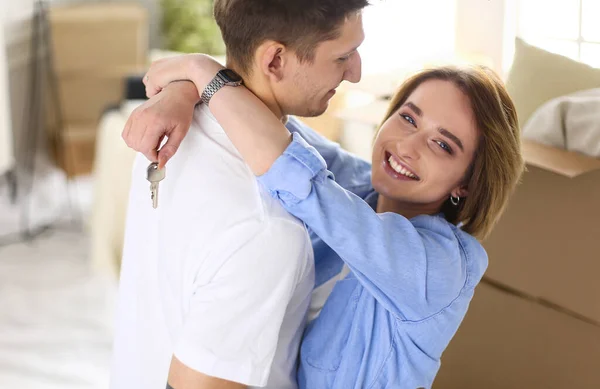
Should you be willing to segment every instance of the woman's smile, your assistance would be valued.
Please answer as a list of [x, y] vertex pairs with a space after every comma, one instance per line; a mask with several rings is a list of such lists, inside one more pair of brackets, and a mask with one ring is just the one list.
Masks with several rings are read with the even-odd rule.
[[384, 164], [384, 168], [388, 174], [394, 178], [402, 180], [419, 181], [420, 179], [413, 169], [407, 165], [403, 162], [397, 157], [388, 152], [385, 152]]

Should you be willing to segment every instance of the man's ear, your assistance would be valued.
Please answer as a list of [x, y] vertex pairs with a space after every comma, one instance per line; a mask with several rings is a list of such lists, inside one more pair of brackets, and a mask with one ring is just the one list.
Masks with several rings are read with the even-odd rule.
[[284, 70], [287, 64], [289, 54], [290, 54], [285, 45], [275, 41], [269, 40], [260, 45], [256, 53], [257, 60], [259, 67], [261, 73], [272, 81], [277, 82], [284, 78]]

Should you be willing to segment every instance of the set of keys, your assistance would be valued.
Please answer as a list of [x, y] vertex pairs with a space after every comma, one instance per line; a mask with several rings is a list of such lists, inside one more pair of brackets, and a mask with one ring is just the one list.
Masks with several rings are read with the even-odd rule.
[[166, 168], [160, 169], [158, 167], [158, 163], [154, 162], [148, 166], [147, 171], [147, 179], [150, 183], [151, 197], [153, 207], [155, 210], [158, 206], [158, 195], [159, 183], [165, 178], [166, 172]]

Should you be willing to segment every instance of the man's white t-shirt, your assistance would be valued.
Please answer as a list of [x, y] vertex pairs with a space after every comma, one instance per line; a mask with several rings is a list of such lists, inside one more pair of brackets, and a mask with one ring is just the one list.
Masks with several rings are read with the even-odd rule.
[[278, 202], [265, 192], [206, 106], [202, 105], [196, 109], [190, 132], [167, 167], [166, 178], [160, 184], [157, 210], [152, 208], [146, 172], [148, 161], [140, 154], [134, 164], [122, 265], [111, 378], [111, 389], [165, 388], [171, 359], [174, 355], [187, 366], [204, 374], [257, 387], [296, 388], [296, 359], [314, 282], [314, 267], [312, 246], [304, 225], [285, 211]]

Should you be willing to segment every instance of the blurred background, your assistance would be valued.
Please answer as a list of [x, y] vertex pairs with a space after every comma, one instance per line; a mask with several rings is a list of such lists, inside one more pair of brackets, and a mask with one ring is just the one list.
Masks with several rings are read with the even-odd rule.
[[[600, 0], [379, 0], [364, 11], [363, 78], [359, 84], [343, 86], [324, 116], [304, 120], [320, 132], [368, 160], [375, 129], [396, 86], [416, 69], [437, 64], [472, 63], [486, 64], [501, 75], [516, 105], [523, 133], [527, 173], [492, 235], [484, 242], [491, 263], [462, 326], [445, 354], [435, 388], [600, 388], [600, 297], [598, 239], [600, 232], [600, 53]], [[145, 99], [141, 77], [152, 60], [184, 52], [206, 52], [221, 58], [224, 47], [212, 18], [212, 0], [67, 1], [1, 0], [0, 53], [0, 388], [107, 388], [111, 348], [114, 302], [120, 262], [131, 165], [134, 155], [121, 140], [121, 130], [131, 111]]]

